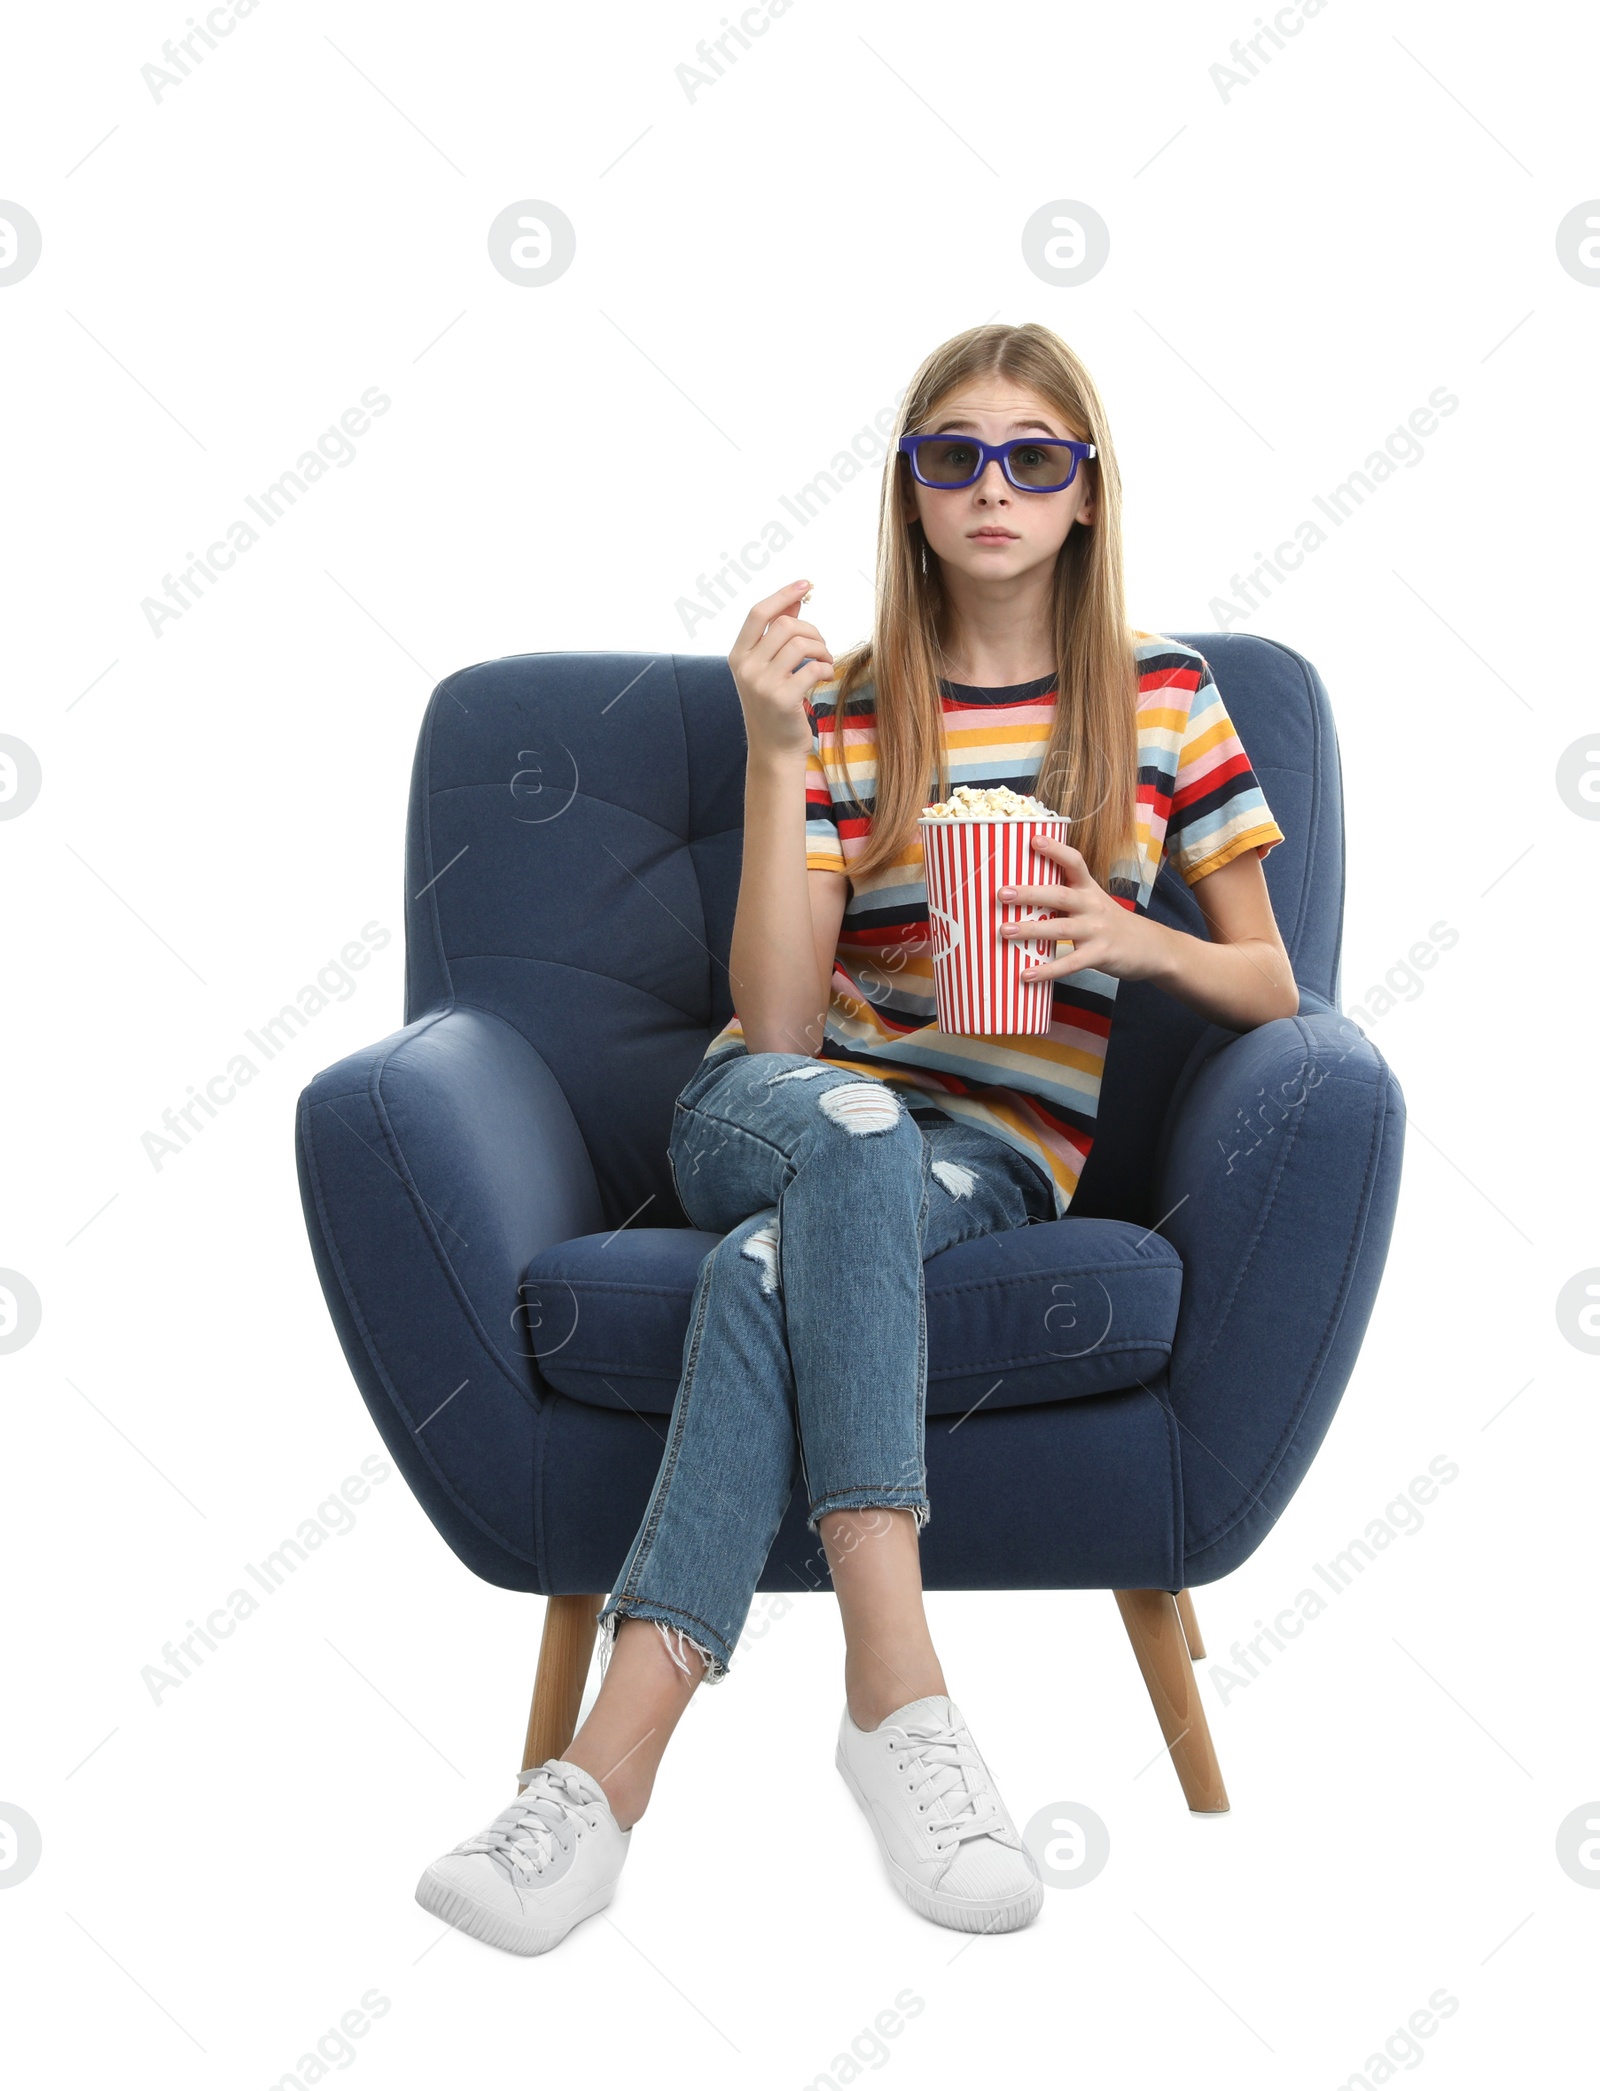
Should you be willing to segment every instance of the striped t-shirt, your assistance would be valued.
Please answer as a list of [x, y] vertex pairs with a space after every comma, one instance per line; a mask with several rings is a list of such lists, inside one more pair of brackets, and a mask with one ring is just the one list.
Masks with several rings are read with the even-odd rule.
[[[1091, 1147], [1118, 980], [1090, 967], [1054, 981], [1051, 1029], [1040, 1036], [951, 1035], [938, 1028], [921, 839], [915, 832], [905, 850], [860, 886], [852, 878], [836, 952], [821, 1060], [915, 1091], [950, 1115], [993, 1132], [1041, 1166], [1053, 1184], [1058, 1217], [1066, 1214]], [[1136, 633], [1138, 767], [1135, 849], [1114, 862], [1106, 889], [1129, 910], [1144, 913], [1165, 853], [1190, 885], [1251, 847], [1262, 857], [1283, 840], [1202, 654], [1168, 637]], [[950, 783], [1032, 790], [1050, 734], [1056, 678], [997, 689], [940, 682]], [[845, 737], [851, 760], [848, 784], [836, 749], [830, 685], [817, 686], [807, 780], [806, 868], [846, 873], [866, 844], [875, 797], [874, 696], [869, 682], [847, 702]], [[737, 1014], [707, 1046], [707, 1056], [744, 1037]], [[856, 811], [851, 784], [869, 813]]]

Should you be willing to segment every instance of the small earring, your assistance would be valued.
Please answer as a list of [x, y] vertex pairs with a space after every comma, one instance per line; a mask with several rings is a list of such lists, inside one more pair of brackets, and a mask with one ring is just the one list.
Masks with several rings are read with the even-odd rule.
[[926, 544], [924, 540], [919, 547], [920, 572], [926, 577], [929, 570]]

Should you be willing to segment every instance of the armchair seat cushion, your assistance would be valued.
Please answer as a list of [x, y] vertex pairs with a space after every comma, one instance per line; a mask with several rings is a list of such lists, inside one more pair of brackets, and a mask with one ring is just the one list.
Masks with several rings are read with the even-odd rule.
[[[1182, 1259], [1165, 1237], [1124, 1221], [1068, 1217], [958, 1243], [924, 1263], [928, 1335], [928, 1415], [962, 1415], [981, 1402], [986, 1410], [1019, 1407], [1135, 1387], [1163, 1390], [1179, 1311]], [[667, 1415], [675, 1401], [697, 1272], [721, 1237], [693, 1228], [627, 1229], [574, 1237], [544, 1250], [527, 1267], [517, 1319], [522, 1344], [550, 1388], [591, 1406]]]

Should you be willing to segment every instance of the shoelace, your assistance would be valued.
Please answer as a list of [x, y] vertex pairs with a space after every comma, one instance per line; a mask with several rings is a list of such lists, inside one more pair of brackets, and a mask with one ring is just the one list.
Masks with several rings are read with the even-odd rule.
[[553, 1860], [557, 1848], [567, 1848], [559, 1833], [568, 1820], [593, 1805], [570, 1775], [539, 1770], [519, 1798], [505, 1808], [487, 1828], [455, 1848], [461, 1854], [485, 1853], [508, 1878], [540, 1872]]
[[[906, 1739], [896, 1746], [897, 1770], [903, 1772], [914, 1763], [925, 1775], [912, 1789], [927, 1792], [922, 1808], [929, 1811], [942, 1802], [942, 1812], [932, 1817], [929, 1825], [941, 1851], [977, 1836], [1007, 1832], [1003, 1815], [975, 1747], [959, 1731], [928, 1718], [907, 1724], [893, 1724], [894, 1731]], [[969, 1770], [977, 1774], [975, 1781], [966, 1777]]]

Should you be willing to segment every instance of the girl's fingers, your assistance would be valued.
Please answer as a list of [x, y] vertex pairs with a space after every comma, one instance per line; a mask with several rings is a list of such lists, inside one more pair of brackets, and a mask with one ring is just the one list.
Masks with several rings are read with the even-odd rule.
[[818, 636], [812, 637], [797, 633], [783, 640], [768, 658], [775, 663], [787, 662], [791, 668], [798, 666], [800, 661], [807, 656], [832, 664], [833, 658], [831, 652]]
[[810, 642], [812, 652], [828, 653], [820, 631], [809, 623], [785, 616], [774, 620], [750, 650], [749, 661], [752, 666], [763, 666], [781, 657], [790, 641], [798, 637]]
[[1037, 855], [1070, 871], [1075, 860], [1082, 862], [1081, 854], [1073, 845], [1055, 837], [1039, 836], [1031, 838], [1030, 846]]
[[834, 676], [835, 667], [831, 653], [820, 641], [795, 634], [772, 651], [741, 665], [745, 681], [756, 690], [765, 685], [785, 702], [785, 694], [794, 687], [792, 678], [809, 670], [825, 680]]
[[734, 642], [734, 650], [749, 650], [760, 637], [766, 626], [782, 613], [793, 608], [811, 588], [810, 581], [800, 580], [789, 584], [753, 605], [742, 624]]
[[1068, 948], [1065, 953], [1046, 960], [1024, 960], [1022, 971], [1024, 977], [1038, 977], [1046, 972], [1059, 976], [1094, 963], [1092, 958], [1085, 956], [1083, 946], [1066, 939]]

